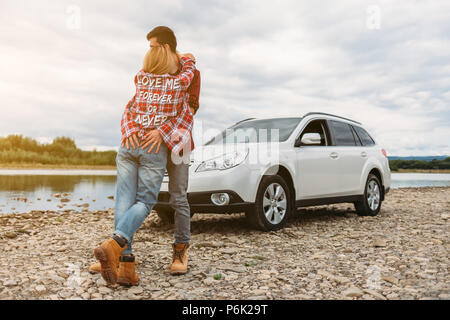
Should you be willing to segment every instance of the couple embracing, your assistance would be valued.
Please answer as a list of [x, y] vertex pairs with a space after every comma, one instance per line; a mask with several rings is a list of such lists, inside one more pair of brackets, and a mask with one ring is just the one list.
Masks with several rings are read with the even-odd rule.
[[190, 239], [190, 211], [187, 194], [189, 161], [179, 161], [184, 152], [184, 159], [194, 147], [192, 137], [193, 117], [199, 106], [200, 75], [195, 66], [195, 58], [190, 54], [181, 54], [176, 51], [177, 41], [174, 33], [169, 27], [159, 26], [148, 33], [147, 38], [151, 45], [144, 59], [143, 68], [135, 76], [136, 93], [125, 108], [121, 122], [122, 142], [116, 158], [117, 172], [116, 200], [114, 218], [114, 230], [112, 236], [94, 249], [94, 255], [98, 262], [90, 266], [90, 272], [100, 272], [107, 284], [136, 285], [140, 281], [135, 269], [135, 257], [132, 250], [133, 237], [157, 202], [159, 192], [166, 169], [169, 176], [170, 203], [175, 212], [175, 225], [171, 274], [183, 274], [187, 272], [187, 251]]

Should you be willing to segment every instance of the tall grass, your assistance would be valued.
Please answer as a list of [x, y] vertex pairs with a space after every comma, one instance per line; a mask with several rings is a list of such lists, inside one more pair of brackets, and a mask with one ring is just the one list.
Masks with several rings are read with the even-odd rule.
[[51, 144], [41, 144], [31, 138], [20, 135], [10, 135], [6, 137], [0, 137], [0, 164], [35, 164], [82, 165], [115, 165], [116, 151], [84, 151], [78, 148], [73, 139], [66, 137], [56, 137]]

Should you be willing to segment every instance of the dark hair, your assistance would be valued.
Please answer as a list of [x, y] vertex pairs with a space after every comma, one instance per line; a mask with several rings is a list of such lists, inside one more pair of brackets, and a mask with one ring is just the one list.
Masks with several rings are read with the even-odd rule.
[[163, 44], [161, 45], [168, 44], [170, 47], [172, 52], [176, 53], [177, 41], [174, 33], [169, 27], [163, 26], [158, 26], [153, 29], [147, 34], [147, 40], [150, 40], [150, 38], [156, 37], [159, 44]]

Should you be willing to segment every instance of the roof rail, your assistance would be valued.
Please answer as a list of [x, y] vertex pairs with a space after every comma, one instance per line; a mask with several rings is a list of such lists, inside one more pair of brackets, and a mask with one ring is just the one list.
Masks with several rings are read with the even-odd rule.
[[335, 117], [343, 119], [354, 122], [355, 123], [362, 125], [360, 122], [347, 118], [331, 114], [327, 113], [319, 112], [310, 112], [306, 114], [305, 113], [304, 117], [311, 115], [318, 114], [322, 115], [326, 115]]
[[249, 120], [253, 120], [257, 118], [246, 118], [248, 119], [241, 120], [235, 123], [233, 126], [238, 124]]

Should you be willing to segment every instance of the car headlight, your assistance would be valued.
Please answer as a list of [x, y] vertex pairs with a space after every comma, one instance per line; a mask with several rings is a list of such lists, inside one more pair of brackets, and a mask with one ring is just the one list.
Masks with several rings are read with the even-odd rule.
[[246, 158], [248, 154], [248, 149], [244, 151], [236, 151], [224, 154], [220, 156], [204, 161], [197, 167], [196, 172], [208, 171], [215, 170], [224, 170], [229, 169], [238, 165], [242, 163]]

